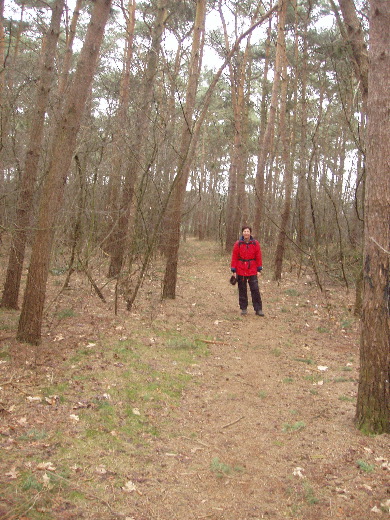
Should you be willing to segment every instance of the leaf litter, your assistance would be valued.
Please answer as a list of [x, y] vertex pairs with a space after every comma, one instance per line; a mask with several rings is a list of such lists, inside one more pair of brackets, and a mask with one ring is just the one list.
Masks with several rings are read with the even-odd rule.
[[[236, 290], [225, 283], [230, 258], [216, 256], [215, 271], [209, 268], [210, 245], [190, 240], [183, 246], [177, 298], [173, 301], [159, 302], [160, 282], [151, 275], [130, 315], [123, 309], [115, 316], [113, 295], [106, 305], [92, 295], [89, 302], [78, 300], [77, 290], [61, 295], [59, 304], [81, 310], [73, 317], [58, 323], [38, 348], [7, 341], [7, 361], [0, 364], [0, 401], [4, 410], [0, 432], [2, 456], [0, 463], [0, 517], [34, 519], [37, 512], [45, 520], [129, 518], [135, 520], [193, 520], [203, 518], [223, 520], [254, 520], [262, 518], [307, 520], [330, 519], [372, 520], [389, 514], [389, 436], [365, 437], [353, 427], [354, 403], [338, 397], [357, 394], [359, 323], [343, 331], [338, 325], [344, 313], [351, 320], [349, 296], [340, 287], [330, 286], [325, 300], [316, 287], [295, 279], [292, 273], [286, 273], [280, 287], [262, 275], [260, 282], [266, 316], [260, 323], [253, 314], [240, 318]], [[209, 469], [213, 460], [219, 460], [226, 471], [217, 473]], [[172, 349], [167, 337], [191, 339]], [[195, 298], [188, 280], [200, 273]], [[187, 377], [174, 393], [172, 386], [174, 378]], [[360, 471], [356, 461], [364, 461], [374, 471]], [[57, 294], [56, 280], [49, 281], [49, 296]], [[83, 283], [74, 273], [73, 287], [83, 289]], [[17, 316], [10, 312], [5, 316], [15, 325]], [[295, 363], [298, 357], [308, 363]], [[13, 373], [12, 384], [6, 384]]]

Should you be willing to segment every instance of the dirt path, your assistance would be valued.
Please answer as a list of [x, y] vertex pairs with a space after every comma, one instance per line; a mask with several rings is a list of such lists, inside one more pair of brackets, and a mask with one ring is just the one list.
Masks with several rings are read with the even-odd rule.
[[[70, 500], [59, 499], [39, 515], [33, 510], [8, 518], [69, 520], [80, 518], [106, 520], [125, 517], [129, 520], [257, 520], [265, 518], [306, 520], [331, 519], [366, 520], [388, 518], [390, 509], [389, 436], [365, 437], [353, 427], [357, 385], [358, 353], [358, 330], [350, 311], [350, 304], [344, 292], [333, 289], [322, 296], [307, 277], [299, 283], [287, 274], [281, 286], [274, 284], [266, 264], [260, 281], [265, 318], [257, 317], [251, 311], [245, 319], [239, 315], [237, 289], [229, 285], [229, 259], [221, 256], [208, 244], [189, 241], [183, 248], [184, 257], [180, 269], [176, 300], [157, 303], [154, 280], [146, 284], [144, 297], [130, 317], [124, 313], [117, 317], [93, 298], [89, 303], [82, 299], [78, 303], [83, 309], [83, 318], [59, 325], [39, 354], [42, 359], [41, 374], [50, 370], [63, 374], [61, 363], [69, 359], [69, 352], [94, 331], [95, 338], [138, 335], [147, 346], [150, 364], [164, 372], [176, 367], [174, 362], [161, 354], [163, 333], [174, 330], [182, 338], [193, 336], [210, 352], [185, 365], [185, 373], [193, 381], [185, 387], [177, 406], [162, 406], [149, 414], [148, 420], [159, 426], [159, 436], [147, 436], [147, 447], [119, 444], [104, 455], [103, 450], [81, 460], [78, 477], [83, 484], [93, 484], [96, 474], [85, 469], [96, 467], [103, 456], [109, 471], [100, 477], [106, 479], [107, 498], [94, 503], [72, 506]], [[69, 426], [60, 418], [72, 412], [72, 399], [68, 396], [70, 402], [49, 410], [40, 408], [40, 424], [55, 420], [68, 445], [83, 433], [81, 425]], [[56, 442], [35, 443], [35, 448], [63, 463], [66, 444], [57, 435]], [[83, 365], [83, 370], [92, 371], [109, 364], [109, 354], [102, 351]], [[128, 367], [115, 352], [111, 365], [118, 379]], [[119, 474], [135, 486], [125, 497], [115, 483]], [[18, 417], [14, 416], [12, 426], [20, 428], [20, 416], [33, 424], [33, 413], [20, 409]], [[63, 375], [63, 379], [79, 376], [77, 392], [84, 384], [76, 361], [72, 361], [73, 375]], [[13, 451], [7, 439], [11, 431], [4, 426], [0, 431], [4, 436], [3, 448]], [[102, 393], [103, 381], [94, 384]]]
[[358, 368], [357, 332], [346, 301], [338, 301], [339, 294], [329, 294], [326, 302], [313, 285], [286, 281], [279, 287], [270, 281], [266, 268], [260, 282], [266, 318], [256, 317], [252, 311], [245, 319], [239, 315], [237, 289], [228, 285], [229, 271], [228, 259], [212, 261], [208, 250], [199, 250], [202, 246], [197, 243], [196, 263], [190, 262], [179, 283], [177, 301], [164, 306], [169, 321], [176, 315], [177, 327], [185, 331], [193, 329], [216, 340], [209, 344], [212, 354], [191, 369], [198, 385], [184, 394], [176, 421], [177, 437], [158, 442], [159, 463], [149, 477], [160, 486], [152, 485], [152, 496], [146, 485], [145, 498], [138, 503], [150, 511], [144, 518], [187, 519], [208, 518], [230, 520], [273, 518], [325, 519], [338, 518], [360, 520], [385, 516], [379, 505], [390, 498], [389, 469], [380, 469], [382, 462], [389, 462], [389, 437], [366, 438], [353, 428]]

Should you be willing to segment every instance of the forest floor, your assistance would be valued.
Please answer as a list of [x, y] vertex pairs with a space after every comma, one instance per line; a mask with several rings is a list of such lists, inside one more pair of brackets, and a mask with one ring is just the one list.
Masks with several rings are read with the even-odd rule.
[[[294, 273], [286, 273], [281, 284], [274, 283], [266, 261], [260, 283], [265, 317], [256, 317], [253, 311], [241, 318], [238, 307], [237, 288], [230, 285], [229, 257], [221, 255], [215, 245], [189, 239], [182, 247], [176, 300], [160, 301], [161, 266], [145, 282], [139, 299], [130, 313], [120, 307], [114, 315], [115, 288], [107, 284], [103, 290], [107, 303], [99, 299], [84, 275], [73, 273], [69, 290], [61, 291], [64, 277], [60, 269], [51, 271], [48, 288], [48, 307], [41, 346], [35, 347], [15, 342], [18, 312], [0, 310], [0, 518], [6, 520], [45, 519], [142, 520], [229, 520], [290, 519], [303, 520], [340, 519], [364, 520], [390, 518], [390, 460], [389, 435], [365, 436], [354, 427], [359, 358], [359, 325], [352, 312], [354, 294], [339, 286], [329, 286], [321, 293], [308, 275], [298, 279]], [[105, 282], [103, 270], [96, 278], [101, 287]]]

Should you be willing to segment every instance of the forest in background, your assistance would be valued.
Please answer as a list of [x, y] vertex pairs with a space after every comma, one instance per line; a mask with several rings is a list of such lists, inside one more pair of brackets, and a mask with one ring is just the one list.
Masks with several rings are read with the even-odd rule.
[[[200, 77], [192, 111], [196, 120], [208, 102], [204, 121], [191, 146], [192, 155], [183, 204], [181, 233], [219, 240], [229, 251], [243, 223], [250, 223], [264, 248], [275, 250], [287, 196], [292, 211], [285, 230], [289, 240], [286, 252], [300, 268], [314, 264], [320, 281], [325, 275], [350, 287], [357, 274], [362, 252], [362, 133], [364, 128], [359, 87], [353, 72], [348, 49], [328, 3], [289, 3], [285, 21], [285, 74], [282, 79], [284, 100], [271, 99], [275, 75], [277, 16], [271, 14], [258, 29], [241, 41], [207, 100], [207, 94], [216, 73], [237, 40], [268, 8], [251, 2], [209, 2], [199, 51], [203, 56], [196, 71], [190, 71], [194, 2], [132, 2], [128, 5], [113, 5], [97, 68], [78, 137], [73, 163], [67, 176], [65, 193], [56, 228], [54, 251], [61, 255], [61, 268], [68, 269], [71, 247], [78, 249], [75, 263], [90, 264], [99, 252], [110, 255], [112, 274], [117, 274], [122, 248], [116, 252], [118, 224], [126, 206], [131, 208], [131, 255], [144, 261], [149, 247], [164, 251], [170, 238], [166, 216], [180, 162], [187, 150], [181, 148], [189, 75], [193, 72]], [[1, 164], [1, 234], [9, 232], [14, 221], [19, 184], [27, 154], [42, 53], [42, 40], [48, 29], [50, 11], [41, 4], [13, 3], [12, 18], [4, 18], [6, 60], [4, 69]], [[33, 220], [48, 159], [49, 143], [58, 102], [58, 83], [66, 72], [71, 75], [84, 36], [88, 3], [83, 3], [71, 47], [73, 11], [68, 8], [62, 22], [54, 62], [31, 213]], [[270, 125], [268, 143], [263, 143], [268, 121]]]
[[[94, 269], [105, 267], [108, 280], [116, 279], [116, 293], [130, 311], [154, 255], [162, 255], [167, 264], [161, 278], [163, 298], [175, 298], [180, 240], [188, 235], [215, 240], [229, 253], [243, 223], [250, 223], [263, 248], [269, 251], [276, 280], [281, 280], [285, 259], [299, 275], [309, 272], [322, 290], [327, 283], [343, 284], [347, 289], [357, 286], [356, 312], [360, 314], [361, 300], [365, 174], [365, 143], [368, 79], [367, 47], [370, 3], [363, 1], [280, 1], [274, 4], [237, 1], [167, 1], [118, 3], [105, 0], [67, 4], [62, 0], [50, 2], [1, 2], [1, 70], [0, 223], [3, 259], [10, 253], [1, 306], [18, 309], [23, 265], [29, 268], [17, 339], [38, 344], [45, 301], [45, 285], [50, 268], [67, 272], [66, 287], [74, 270], [84, 272], [101, 298], [105, 297], [94, 280]], [[26, 250], [32, 262], [25, 261]]]

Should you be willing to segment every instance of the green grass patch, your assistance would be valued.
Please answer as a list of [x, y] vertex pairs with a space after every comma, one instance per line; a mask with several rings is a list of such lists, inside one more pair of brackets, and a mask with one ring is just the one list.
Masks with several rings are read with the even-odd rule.
[[376, 466], [368, 463], [365, 461], [360, 459], [356, 461], [357, 466], [364, 472], [369, 473], [370, 473], [376, 470]]
[[296, 297], [298, 297], [300, 294], [296, 289], [292, 288], [288, 289], [287, 288], [284, 292], [287, 296]]
[[213, 473], [215, 473], [217, 477], [221, 478], [221, 477], [230, 475], [234, 473], [239, 473], [243, 472], [243, 468], [240, 466], [232, 466], [228, 464], [221, 462], [218, 457], [214, 457], [216, 458], [213, 458], [210, 464], [210, 468]]
[[348, 396], [342, 395], [340, 395], [338, 399], [341, 401], [346, 402], [353, 402], [356, 400], [353, 398]]
[[[53, 501], [58, 494], [64, 503], [75, 504], [75, 518], [85, 507], [85, 499], [91, 492], [102, 498], [107, 495], [107, 475], [96, 474], [95, 469], [96, 464], [104, 464], [110, 473], [110, 486], [117, 487], [128, 478], [129, 467], [136, 472], [142, 473], [153, 459], [154, 439], [164, 433], [164, 438], [177, 436], [175, 420], [177, 407], [185, 387], [198, 381], [189, 373], [189, 368], [209, 353], [208, 345], [195, 337], [170, 331], [161, 333], [143, 328], [139, 333], [135, 332], [131, 340], [119, 341], [99, 339], [99, 344], [88, 347], [89, 338], [85, 338], [85, 346], [79, 347], [72, 357], [61, 363], [61, 373], [66, 374], [63, 380], [43, 379], [41, 384], [37, 383], [34, 394], [44, 396], [42, 404], [57, 406], [62, 403], [63, 414], [58, 416], [58, 421], [35, 428], [24, 428], [16, 439], [18, 443], [18, 458], [29, 463], [24, 472], [20, 463], [17, 467], [18, 477], [9, 482], [2, 496], [12, 503], [17, 515], [22, 516], [27, 509], [30, 520], [51, 520]], [[50, 460], [55, 467], [60, 468], [66, 462], [72, 473], [69, 481], [57, 471], [37, 471], [36, 466], [43, 460]], [[157, 348], [145, 344], [139, 337], [145, 338], [145, 334], [156, 337]], [[5, 452], [6, 467], [12, 467], [15, 453]], [[47, 453], [43, 457], [42, 447], [47, 445]], [[9, 353], [3, 347], [4, 359]], [[233, 473], [239, 469], [233, 467], [229, 470]], [[75, 491], [73, 483], [80, 481]], [[40, 498], [30, 507], [38, 494]], [[222, 465], [219, 471], [227, 471]]]
[[71, 308], [65, 308], [67, 309], [63, 309], [56, 314], [57, 318], [60, 320], [70, 318], [76, 316], [76, 312]]
[[91, 348], [87, 348], [83, 347], [83, 348], [78, 349], [74, 355], [69, 360], [71, 364], [76, 364], [81, 362], [87, 358], [88, 358], [95, 355], [95, 351]]
[[321, 377], [321, 374], [316, 374], [317, 373], [313, 374], [308, 374], [304, 376], [304, 379], [312, 383], [317, 383], [322, 380], [323, 380], [323, 377]]
[[31, 429], [16, 438], [20, 441], [29, 441], [29, 442], [33, 441], [37, 441], [41, 440], [46, 439], [48, 435], [46, 431], [34, 429]]
[[16, 310], [6, 309], [0, 306], [0, 330], [6, 331], [10, 331], [14, 332], [17, 327], [18, 319], [19, 321], [20, 312]]
[[0, 360], [6, 361], [10, 359], [10, 355], [9, 351], [10, 347], [9, 345], [4, 345], [0, 347]]
[[353, 382], [354, 382], [354, 379], [352, 378], [338, 377], [340, 378], [334, 378], [333, 381], [335, 383]]
[[313, 488], [307, 483], [304, 483], [304, 497], [307, 503], [311, 505], [314, 505], [318, 503], [320, 501], [319, 500], [315, 495]]
[[308, 365], [313, 365], [314, 363], [314, 361], [312, 359], [308, 358], [293, 358], [295, 362], [296, 361], [307, 364]]
[[136, 372], [134, 369], [124, 372], [124, 378], [129, 381], [125, 387], [124, 391], [126, 398], [134, 403], [150, 402], [151, 401], [157, 402], [162, 401], [168, 397], [175, 400], [181, 396], [184, 387], [191, 379], [190, 374], [177, 373], [171, 374], [164, 372], [159, 372], [153, 369], [148, 365], [144, 363], [138, 362]]
[[318, 328], [317, 326], [317, 332], [322, 333], [330, 333], [330, 330], [328, 328], [319, 326]]
[[[59, 403], [64, 403], [65, 399], [64, 394], [66, 394], [69, 388], [69, 383], [67, 382], [62, 382], [60, 383], [51, 385], [43, 388], [42, 390], [42, 394], [43, 396], [48, 398], [52, 398], [55, 396]], [[45, 401], [42, 402], [45, 403]]]
[[21, 486], [20, 486], [22, 491], [26, 492], [30, 490], [41, 491], [43, 487], [42, 483], [38, 481], [35, 475], [31, 473], [22, 476]]
[[209, 348], [206, 343], [198, 339], [186, 338], [181, 336], [179, 337], [173, 337], [168, 339], [165, 343], [171, 354], [174, 358], [176, 360], [184, 363], [188, 363], [199, 357], [204, 357], [209, 356], [210, 352]]
[[294, 379], [291, 377], [287, 377], [283, 379], [282, 382], [288, 384], [293, 383]]
[[304, 421], [298, 421], [292, 424], [286, 423], [283, 426], [282, 431], [285, 432], [292, 432], [301, 430], [305, 428], [306, 426]]
[[340, 322], [340, 325], [343, 330], [347, 330], [352, 329], [354, 323], [352, 319], [345, 319]]

